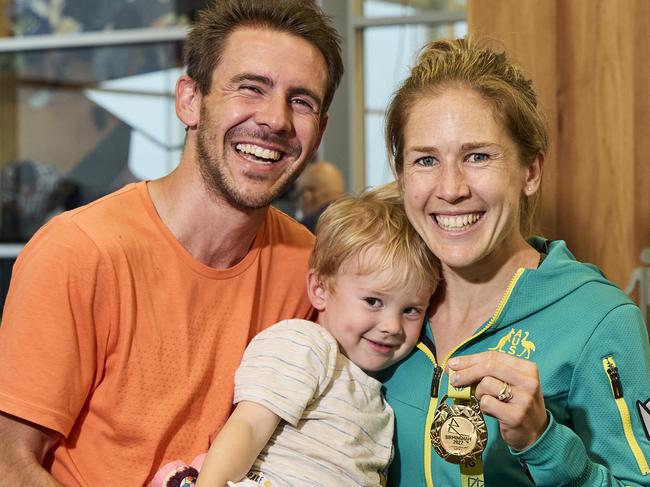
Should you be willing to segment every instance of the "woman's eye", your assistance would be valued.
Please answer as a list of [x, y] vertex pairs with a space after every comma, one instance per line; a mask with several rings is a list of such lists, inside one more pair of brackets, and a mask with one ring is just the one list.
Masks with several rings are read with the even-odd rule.
[[485, 162], [489, 160], [489, 155], [484, 153], [473, 153], [469, 155], [467, 159], [469, 162], [473, 162], [478, 163]]
[[372, 297], [368, 297], [364, 298], [364, 300], [367, 304], [374, 308], [379, 307], [383, 304], [382, 303], [380, 299]]
[[427, 167], [433, 166], [436, 162], [435, 158], [431, 156], [426, 156], [420, 158], [415, 161], [415, 163], [422, 166]]

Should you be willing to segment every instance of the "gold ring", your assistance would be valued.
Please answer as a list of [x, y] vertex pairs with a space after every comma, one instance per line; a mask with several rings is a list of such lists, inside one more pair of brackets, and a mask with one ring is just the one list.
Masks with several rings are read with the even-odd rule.
[[504, 381], [503, 380], [503, 384], [502, 388], [497, 397], [498, 400], [502, 402], [507, 402], [511, 400], [513, 396], [512, 392], [512, 388], [510, 384]]

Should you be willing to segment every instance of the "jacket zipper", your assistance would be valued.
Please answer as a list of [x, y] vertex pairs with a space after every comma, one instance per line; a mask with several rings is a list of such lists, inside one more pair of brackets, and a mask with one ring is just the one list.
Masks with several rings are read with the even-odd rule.
[[433, 477], [431, 469], [431, 444], [430, 433], [438, 400], [439, 385], [443, 371], [443, 369], [434, 362], [435, 367], [431, 386], [429, 407], [426, 420], [425, 435], [425, 460], [425, 476], [428, 487], [434, 487]]
[[612, 356], [607, 356], [602, 361], [603, 368], [608, 377], [615, 402], [619, 412], [626, 439], [631, 450], [636, 460], [642, 475], [646, 475], [650, 474], [650, 468], [646, 459], [633, 433], [632, 428], [629, 410], [624, 399], [623, 389], [617, 366]]
[[483, 333], [487, 330], [497, 321], [515, 286], [525, 269], [520, 267], [515, 273], [510, 282], [495, 312], [485, 326], [476, 333], [464, 341], [451, 351], [444, 360], [441, 367], [437, 363], [433, 353], [426, 344], [421, 341], [417, 343], [417, 348], [427, 356], [434, 366], [434, 373], [431, 384], [429, 405], [425, 422], [424, 441], [424, 467], [425, 479], [427, 487], [434, 487], [431, 468], [431, 447], [430, 432], [438, 400], [440, 381], [443, 373], [446, 367], [446, 364], [453, 354], [467, 343]]
[[431, 468], [431, 447], [430, 432], [437, 404], [439, 384], [443, 370], [437, 363], [432, 350], [424, 343], [421, 341], [417, 343], [417, 348], [425, 354], [432, 363], [434, 367], [434, 373], [431, 384], [430, 391], [430, 399], [425, 422], [423, 447], [424, 453], [424, 470], [426, 487], [434, 487]]
[[488, 330], [497, 321], [510, 297], [515, 286], [521, 276], [524, 272], [526, 268], [518, 268], [507, 287], [497, 308], [492, 316], [485, 326], [476, 333], [457, 346], [456, 348], [452, 349], [442, 363], [443, 370], [445, 368], [448, 361], [453, 355], [457, 351], [467, 343]]
[[432, 399], [437, 399], [439, 392], [439, 385], [443, 370], [442, 367], [436, 365], [434, 370], [434, 374], [432, 382], [431, 393], [430, 395]]

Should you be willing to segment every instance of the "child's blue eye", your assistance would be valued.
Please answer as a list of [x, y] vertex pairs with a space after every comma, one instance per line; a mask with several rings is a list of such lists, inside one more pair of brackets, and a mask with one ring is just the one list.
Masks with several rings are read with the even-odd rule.
[[379, 298], [371, 297], [367, 297], [363, 299], [366, 303], [372, 307], [380, 307], [382, 304], [381, 300]]
[[409, 308], [405, 308], [403, 312], [408, 315], [416, 315], [420, 314], [420, 310], [418, 308], [414, 307], [407, 307]]

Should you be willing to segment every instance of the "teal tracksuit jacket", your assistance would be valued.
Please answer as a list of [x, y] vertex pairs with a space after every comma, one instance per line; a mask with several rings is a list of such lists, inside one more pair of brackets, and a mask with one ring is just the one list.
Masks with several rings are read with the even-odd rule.
[[535, 362], [538, 367], [543, 394], [550, 421], [547, 429], [535, 443], [522, 452], [511, 451], [501, 438], [497, 420], [487, 416], [488, 442], [483, 455], [485, 485], [490, 486], [650, 486], [650, 349], [646, 327], [638, 308], [594, 266], [577, 262], [562, 241], [549, 242], [536, 237], [530, 241], [538, 250], [547, 254], [538, 269], [520, 269], [513, 279], [500, 308], [490, 320], [476, 331], [475, 335], [437, 363], [430, 331], [425, 327], [426, 336], [406, 359], [383, 373], [386, 398], [396, 414], [395, 444], [396, 454], [389, 473], [388, 485], [404, 487], [460, 487], [459, 466], [442, 460], [430, 445], [429, 430], [435, 407], [447, 390], [446, 364], [450, 357], [494, 350]]

